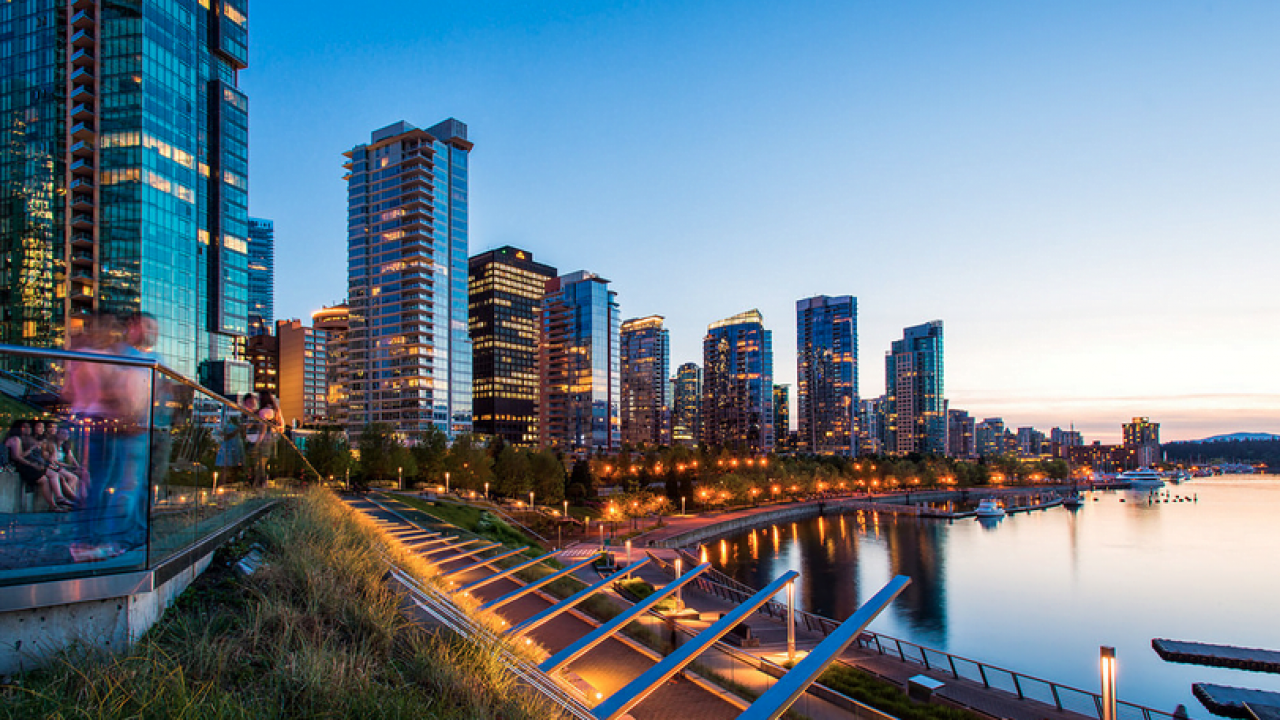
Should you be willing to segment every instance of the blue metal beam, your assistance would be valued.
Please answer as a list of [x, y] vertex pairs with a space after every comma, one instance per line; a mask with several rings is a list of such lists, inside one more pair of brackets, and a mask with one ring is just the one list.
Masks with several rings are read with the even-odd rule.
[[654, 591], [651, 595], [568, 646], [539, 665], [539, 669], [546, 673], [551, 673], [565, 666], [611, 636], [636, 617], [642, 614], [662, 600], [693, 580], [711, 567], [710, 563], [703, 563], [672, 582]]
[[480, 606], [480, 610], [496, 610], [510, 602], [517, 600], [543, 586], [553, 583], [567, 575], [573, 574], [594, 562], [599, 552], [585, 560], [580, 561], [578, 565], [571, 565], [556, 573], [551, 574], [544, 578], [528, 584], [521, 588], [517, 588], [501, 597], [489, 601]]
[[717, 622], [686, 642], [660, 662], [647, 670], [594, 708], [592, 713], [600, 720], [613, 720], [626, 712], [640, 702], [654, 690], [729, 632], [741, 621], [767, 602], [779, 591], [800, 574], [793, 570], [784, 574], [740, 605], [724, 615]]
[[764, 693], [745, 711], [739, 715], [739, 720], [773, 720], [781, 716], [836, 658], [895, 597], [911, 582], [909, 577], [900, 575], [894, 578], [844, 622], [786, 674]]
[[523, 552], [528, 549], [528, 545], [520, 548], [515, 549], [493, 556], [486, 558], [474, 563], [441, 574], [440, 577], [446, 579], [465, 573], [472, 570], [478, 569]]

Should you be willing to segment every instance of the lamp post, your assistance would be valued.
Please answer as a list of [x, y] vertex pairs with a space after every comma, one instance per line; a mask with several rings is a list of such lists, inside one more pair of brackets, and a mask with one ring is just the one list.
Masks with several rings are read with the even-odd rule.
[[1101, 692], [1102, 698], [1102, 720], [1117, 720], [1116, 669], [1115, 647], [1101, 646], [1100, 651]]
[[535, 504], [534, 501], [534, 491], [530, 491], [529, 495], [529, 499], [530, 509], [532, 510], [533, 509]]
[[569, 516], [568, 504], [569, 504], [567, 500], [563, 500], [564, 512], [564, 517], [567, 519]]
[[444, 475], [446, 481], [445, 488], [445, 492], [447, 495], [450, 491], [450, 473], [446, 471]]
[[485, 481], [484, 486], [484, 498], [487, 502], [489, 499], [489, 483]]
[[681, 514], [682, 516], [686, 514], [686, 505], [687, 497], [682, 495], [681, 500]]
[[402, 492], [404, 488], [403, 486], [402, 467], [397, 467], [398, 477], [398, 487]]

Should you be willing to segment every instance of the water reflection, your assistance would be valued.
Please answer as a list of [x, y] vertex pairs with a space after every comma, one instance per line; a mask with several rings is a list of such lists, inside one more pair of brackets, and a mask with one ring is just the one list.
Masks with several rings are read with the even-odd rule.
[[1280, 477], [1217, 478], [1194, 481], [1156, 494], [1108, 491], [1088, 494], [1083, 508], [1075, 511], [1062, 507], [1012, 515], [996, 522], [921, 520], [909, 516], [863, 512], [765, 528], [724, 542], [725, 551], [715, 554], [725, 572], [759, 588], [789, 569], [799, 570], [797, 605], [841, 620], [897, 573], [911, 576], [913, 583], [871, 627], [882, 632], [1049, 679], [1096, 690], [1098, 646], [1113, 645], [1120, 652], [1120, 698], [1168, 710], [1183, 702], [1197, 718], [1205, 715], [1188, 690], [1194, 681], [1280, 690], [1280, 676], [1234, 673], [1227, 670], [1163, 663], [1149, 648], [1154, 636], [1280, 649], [1280, 627], [1269, 610], [1268, 599], [1280, 595], [1280, 573], [1274, 572], [1273, 548], [1280, 547]]

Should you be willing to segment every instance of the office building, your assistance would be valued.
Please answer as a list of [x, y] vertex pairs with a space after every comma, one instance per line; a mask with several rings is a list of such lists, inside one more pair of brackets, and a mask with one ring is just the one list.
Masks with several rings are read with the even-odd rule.
[[1073, 429], [1069, 430], [1065, 430], [1055, 427], [1050, 431], [1050, 439], [1052, 446], [1054, 457], [1065, 458], [1070, 448], [1083, 446], [1083, 442], [1081, 433]]
[[884, 396], [860, 400], [858, 406], [858, 455], [876, 455], [883, 454], [886, 446], [884, 428], [885, 427], [883, 410], [884, 406]]
[[233, 399], [237, 399], [247, 392], [260, 393], [267, 390], [278, 397], [279, 391], [279, 344], [277, 336], [270, 333], [251, 336], [247, 338], [245, 353], [247, 361], [252, 369], [252, 385], [243, 392], [233, 394]]
[[1002, 418], [987, 418], [975, 425], [975, 444], [977, 452], [980, 457], [996, 457], [1002, 455], [1006, 452], [1005, 443], [1005, 426]]
[[1049, 446], [1043, 433], [1031, 427], [1019, 427], [1016, 432], [1018, 453], [1021, 458], [1036, 458], [1049, 453]]
[[904, 339], [894, 341], [886, 358], [886, 407], [887, 433], [891, 440], [886, 451], [899, 455], [914, 453], [943, 455], [947, 449], [946, 437], [947, 423], [944, 390], [943, 322], [939, 320], [904, 329]]
[[762, 315], [754, 309], [711, 324], [703, 343], [703, 364], [702, 441], [710, 447], [722, 447], [734, 452], [766, 454], [773, 450], [774, 442], [772, 334], [764, 328]]
[[284, 423], [291, 425], [306, 426], [326, 423], [327, 415], [327, 356], [326, 347], [327, 335], [325, 330], [302, 325], [299, 319], [277, 321], [275, 326], [279, 350], [278, 400]]
[[434, 426], [451, 439], [472, 431], [472, 352], [468, 332], [468, 153], [472, 148], [465, 124], [450, 118], [424, 131], [402, 121], [372, 132], [370, 141], [345, 153], [348, 185], [348, 302], [350, 308], [348, 346], [351, 377], [348, 416], [348, 428], [356, 433], [368, 423], [384, 423], [411, 437]]
[[325, 374], [325, 416], [319, 423], [344, 427], [348, 426], [348, 407], [350, 375], [347, 339], [349, 328], [349, 307], [344, 303], [313, 312], [312, 317], [313, 328], [325, 334], [326, 369]]
[[672, 437], [673, 443], [685, 446], [693, 446], [697, 444], [700, 436], [700, 410], [702, 391], [702, 377], [701, 368], [695, 363], [686, 363], [679, 366], [675, 377], [672, 381]]
[[548, 280], [541, 317], [539, 429], [540, 445], [577, 457], [614, 453], [620, 448], [619, 313], [616, 293], [609, 289], [609, 281], [586, 271], [580, 271]]
[[1134, 451], [1137, 465], [1143, 467], [1150, 467], [1160, 461], [1161, 457], [1159, 434], [1159, 423], [1153, 423], [1146, 417], [1133, 417], [1132, 422], [1122, 424], [1123, 446]]
[[663, 319], [660, 315], [627, 320], [622, 323], [620, 333], [621, 359], [620, 372], [621, 393], [620, 406], [622, 442], [634, 447], [653, 446], [666, 446], [671, 443], [670, 430], [669, 359], [669, 331], [663, 327]]
[[797, 449], [796, 445], [798, 438], [790, 430], [790, 386], [786, 384], [774, 384], [773, 389], [773, 422], [775, 439], [774, 448], [776, 452], [793, 452]]
[[558, 275], [555, 268], [534, 261], [532, 252], [505, 246], [469, 259], [469, 334], [473, 349], [473, 431], [479, 435], [501, 438], [514, 446], [531, 447], [538, 445], [538, 403], [540, 391], [538, 368], [538, 349], [540, 334], [540, 315], [547, 282]]
[[948, 421], [948, 457], [960, 459], [973, 459], [978, 457], [977, 451], [975, 429], [975, 420], [964, 410], [949, 409], [947, 413]]
[[248, 259], [247, 272], [248, 294], [248, 332], [250, 336], [269, 333], [274, 323], [274, 222], [270, 220], [250, 217], [248, 235]]
[[3, 3], [0, 19], [0, 213], [0, 342], [43, 347], [61, 347], [94, 312], [153, 314], [160, 328], [156, 350], [169, 366], [225, 395], [249, 390], [253, 369], [239, 356], [247, 330], [247, 98], [238, 88], [238, 72], [247, 66], [247, 0], [227, 0], [211, 5], [193, 0], [141, 4], [70, 1]]
[[798, 450], [802, 452], [850, 457], [856, 454], [856, 419], [858, 403], [857, 328], [856, 322], [857, 308], [856, 299], [850, 296], [816, 296], [797, 301], [797, 388]]

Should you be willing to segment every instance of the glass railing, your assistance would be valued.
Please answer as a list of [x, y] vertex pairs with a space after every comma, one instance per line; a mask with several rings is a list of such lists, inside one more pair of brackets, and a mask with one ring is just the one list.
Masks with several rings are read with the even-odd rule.
[[121, 343], [104, 352], [69, 352], [0, 345], [0, 420], [7, 431], [0, 454], [0, 587], [153, 569], [217, 536], [302, 483], [319, 478], [288, 435], [249, 408], [215, 394]]

